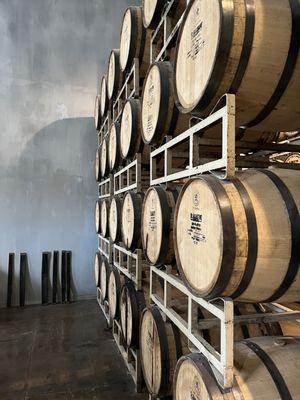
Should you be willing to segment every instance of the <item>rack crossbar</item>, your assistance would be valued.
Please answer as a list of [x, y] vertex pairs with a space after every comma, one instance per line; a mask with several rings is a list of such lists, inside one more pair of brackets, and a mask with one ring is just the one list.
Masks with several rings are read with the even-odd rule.
[[[218, 373], [218, 377], [222, 385], [225, 389], [232, 387], [233, 381], [233, 324], [234, 316], [232, 300], [227, 298], [218, 299], [209, 302], [190, 293], [190, 292], [178, 278], [169, 273], [162, 271], [155, 267], [151, 266], [150, 281], [150, 292], [152, 300], [160, 309], [179, 329], [188, 339], [190, 343], [194, 346], [196, 350], [202, 353], [208, 360]], [[198, 332], [193, 320], [193, 308], [196, 303], [203, 307], [220, 320], [221, 330], [221, 341], [220, 352], [216, 351]], [[166, 289], [168, 285], [177, 289], [188, 297], [188, 321], [186, 321], [173, 310], [170, 304], [172, 300], [165, 294], [162, 300], [155, 292], [155, 288], [154, 279], [159, 277], [164, 280]], [[221, 301], [221, 304], [215, 304], [216, 301]]]

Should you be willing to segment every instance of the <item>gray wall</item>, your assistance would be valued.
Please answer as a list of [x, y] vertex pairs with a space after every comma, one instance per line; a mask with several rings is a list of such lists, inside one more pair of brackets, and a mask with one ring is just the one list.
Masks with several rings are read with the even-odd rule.
[[[138, 3], [130, 0], [0, 0], [0, 29], [1, 33], [0, 60], [0, 254], [0, 306], [6, 299], [7, 259], [9, 252], [27, 252], [29, 257], [29, 271], [27, 285], [27, 303], [40, 303], [41, 251], [68, 249], [73, 251], [73, 279], [79, 297], [87, 297], [95, 293], [93, 278], [92, 262], [97, 245], [93, 222], [93, 213], [97, 190], [93, 172], [93, 165], [96, 142], [96, 135], [93, 125], [93, 107], [100, 74], [105, 73], [110, 49], [119, 46], [120, 25], [124, 9], [130, 4]], [[19, 266], [17, 257], [15, 276], [15, 290], [14, 303], [18, 301], [17, 291]]]

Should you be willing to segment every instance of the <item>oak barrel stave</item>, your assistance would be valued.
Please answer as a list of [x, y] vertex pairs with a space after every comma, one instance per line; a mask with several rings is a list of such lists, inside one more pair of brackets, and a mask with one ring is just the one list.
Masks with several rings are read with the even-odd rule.
[[189, 128], [190, 116], [185, 114], [181, 114], [175, 104], [172, 75], [173, 71], [172, 64], [167, 61], [162, 62], [157, 62], [151, 65], [145, 78], [142, 95], [141, 106], [142, 118], [141, 116], [142, 136], [143, 140], [146, 144], [157, 145], [161, 144], [165, 136], [175, 136], [183, 132]]
[[122, 215], [122, 201], [119, 196], [115, 195], [111, 201], [109, 215], [109, 235], [114, 244], [115, 243], [120, 242], [122, 239], [122, 231], [121, 227]]
[[127, 347], [139, 348], [139, 330], [140, 318], [142, 310], [146, 307], [146, 303], [149, 296], [145, 295], [144, 291], [137, 291], [132, 281], [127, 281], [123, 286], [121, 291], [120, 300], [120, 318], [121, 326], [123, 337]]
[[106, 258], [105, 257], [101, 257], [100, 272], [100, 286], [101, 298], [103, 301], [107, 299], [108, 295], [108, 287], [110, 272], [111, 268]]
[[100, 251], [96, 252], [94, 260], [94, 272], [95, 282], [97, 289], [100, 285], [100, 273], [101, 257], [102, 259], [100, 252], [98, 252]]
[[120, 150], [120, 124], [117, 122], [111, 125], [108, 136], [108, 160], [109, 168], [111, 172], [115, 171], [122, 163], [122, 160]]
[[148, 68], [150, 60], [150, 40], [151, 32], [146, 30], [143, 25], [142, 16], [142, 8], [139, 6], [129, 6], [124, 15], [121, 29], [120, 48], [120, 62], [121, 70], [125, 72], [129, 71], [131, 68], [135, 58], [139, 59], [139, 72], [142, 77], [145, 74]]
[[120, 307], [119, 302], [120, 304], [120, 300], [121, 292], [122, 288], [125, 283], [125, 277], [119, 273], [118, 269], [117, 268], [113, 266], [111, 268], [108, 285], [108, 295], [109, 313], [111, 320], [118, 319], [119, 317]]
[[120, 61], [120, 50], [118, 49], [113, 49], [110, 54], [109, 59], [107, 75], [107, 93], [108, 99], [109, 101], [113, 99], [117, 96], [118, 92], [122, 85], [123, 81], [123, 73], [121, 72]]
[[145, 195], [143, 203], [141, 233], [144, 253], [149, 263], [153, 265], [160, 266], [164, 264], [174, 264], [173, 226], [174, 220], [174, 212], [180, 186], [175, 187], [172, 189], [164, 189], [163, 186], [155, 186], [150, 188], [149, 188]]
[[123, 199], [122, 212], [122, 239], [125, 246], [128, 250], [134, 250], [141, 247], [141, 217], [142, 211], [143, 193], [135, 193], [134, 191], [130, 191], [125, 194]]

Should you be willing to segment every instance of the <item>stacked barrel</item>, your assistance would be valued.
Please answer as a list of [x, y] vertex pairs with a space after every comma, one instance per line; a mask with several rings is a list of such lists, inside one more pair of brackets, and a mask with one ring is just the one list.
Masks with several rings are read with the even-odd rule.
[[[111, 50], [106, 74], [102, 77], [95, 103], [95, 127], [101, 133], [96, 154], [95, 171], [97, 183], [117, 173], [138, 157], [143, 166], [143, 176], [137, 190], [131, 190], [97, 201], [95, 211], [96, 233], [125, 248], [130, 255], [141, 249], [148, 264], [163, 269], [166, 265], [174, 276], [180, 277], [191, 294], [209, 301], [226, 296], [235, 300], [235, 316], [269, 312], [267, 302], [288, 303], [295, 310], [300, 299], [300, 175], [297, 169], [279, 168], [238, 170], [234, 179], [222, 181], [212, 174], [199, 175], [190, 179], [172, 181], [165, 185], [149, 186], [150, 152], [187, 130], [197, 120], [207, 118], [225, 93], [236, 95], [236, 131], [239, 142], [256, 144], [256, 151], [262, 150], [262, 144], [282, 141], [285, 136], [282, 132], [298, 132], [300, 125], [299, 1], [190, 0], [187, 7], [186, 0], [143, 0], [141, 7], [131, 6], [125, 12], [121, 29], [120, 50]], [[234, 386], [230, 392], [223, 391], [203, 354], [189, 354], [188, 340], [179, 330], [150, 300], [148, 271], [142, 272], [143, 291], [139, 289], [98, 251], [95, 258], [95, 280], [103, 298], [108, 302], [110, 318], [120, 321], [125, 346], [140, 350], [141, 363], [147, 389], [153, 398], [196, 399], [300, 399], [299, 369], [300, 365], [300, 331], [298, 322], [272, 323], [244, 323], [235, 327], [234, 364]], [[189, 155], [188, 143], [184, 142], [172, 159], [172, 168], [186, 168]], [[161, 23], [162, 14], [169, 7], [167, 22], [171, 30], [182, 20], [179, 31], [165, 47], [165, 33]], [[199, 332], [214, 349], [220, 348], [220, 326]], [[173, 305], [180, 316], [187, 318], [187, 299], [178, 292]], [[200, 133], [204, 139], [221, 139], [221, 130], [213, 127]], [[155, 30], [155, 55], [163, 49], [161, 59], [150, 63], [151, 36]], [[212, 316], [200, 305], [197, 310], [197, 322]], [[139, 85], [128, 98], [124, 94], [124, 81], [128, 86]], [[158, 171], [168, 162], [163, 157], [156, 160]], [[139, 78], [128, 79], [134, 66]], [[121, 102], [121, 113], [115, 113], [113, 108]], [[157, 290], [163, 295], [165, 289], [162, 284]]]

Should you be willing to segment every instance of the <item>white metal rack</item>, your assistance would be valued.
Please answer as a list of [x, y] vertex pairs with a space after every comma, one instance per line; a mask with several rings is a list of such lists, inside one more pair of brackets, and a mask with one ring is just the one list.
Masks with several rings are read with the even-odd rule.
[[111, 328], [111, 320], [109, 312], [109, 306], [107, 300], [103, 300], [101, 294], [101, 289], [99, 288], [97, 288], [97, 300], [101, 310], [102, 310], [104, 316], [107, 322], [109, 328], [110, 326]]
[[106, 136], [109, 130], [109, 128], [111, 124], [111, 119], [110, 114], [108, 111], [107, 115], [100, 128], [98, 138], [98, 145], [99, 145], [102, 139], [102, 138]]
[[135, 57], [133, 65], [130, 71], [127, 76], [123, 85], [119, 92], [117, 97], [113, 104], [112, 109], [112, 114], [114, 123], [120, 118], [122, 111], [123, 106], [125, 101], [130, 98], [135, 97], [139, 97], [139, 78], [140, 80], [139, 71], [139, 59]]
[[[164, 55], [171, 42], [175, 37], [183, 21], [184, 13], [173, 28], [171, 24], [170, 12], [174, 4], [175, 0], [170, 0], [162, 16], [161, 20], [156, 29], [152, 34], [151, 38], [150, 57], [151, 63], [155, 61], [161, 61], [164, 57]], [[157, 53], [156, 48], [156, 42], [159, 36], [161, 31], [163, 31], [163, 42], [162, 47]], [[188, 5], [189, 0], [185, 1]]]
[[[150, 270], [150, 292], [151, 300], [158, 306], [165, 318], [169, 318], [189, 340], [191, 351], [201, 351], [211, 364], [218, 380], [224, 388], [231, 388], [233, 381], [233, 354], [234, 324], [242, 322], [254, 323], [259, 322], [271, 322], [288, 319], [300, 319], [300, 313], [292, 312], [276, 304], [267, 305], [274, 312], [268, 313], [234, 317], [234, 302], [229, 298], [218, 299], [208, 302], [191, 294], [179, 278], [171, 274], [171, 267], [167, 267], [165, 272], [151, 265]], [[168, 140], [166, 144], [152, 151], [150, 155], [150, 169], [149, 186], [175, 181], [207, 172], [215, 173], [221, 179], [234, 178], [236, 166], [248, 165], [246, 159], [242, 162], [236, 158], [236, 151], [237, 145], [243, 148], [243, 143], [239, 143], [236, 139], [236, 126], [235, 121], [236, 111], [234, 95], [228, 94], [224, 96], [225, 104], [220, 103], [220, 108], [215, 110], [212, 114], [175, 138]], [[141, 277], [143, 268], [147, 268], [144, 264], [141, 250], [131, 253], [119, 245], [113, 245], [109, 239], [99, 236], [99, 250], [119, 271], [134, 282], [138, 291], [141, 287]], [[113, 194], [123, 195], [130, 190], [142, 191], [143, 185], [142, 156], [138, 154], [136, 159], [99, 185], [99, 195], [106, 199]], [[132, 67], [127, 76], [118, 96], [110, 108], [107, 116], [100, 129], [99, 140], [107, 135], [111, 124], [120, 118], [125, 100], [132, 97], [139, 97], [140, 91], [139, 60], [135, 59]], [[143, 385], [139, 351], [128, 349], [124, 343], [119, 322], [115, 320], [110, 321], [108, 303], [101, 300], [100, 289], [96, 292], [98, 301], [108, 323], [112, 327], [113, 335], [122, 356], [139, 392]], [[159, 25], [152, 35], [150, 49], [150, 62], [162, 60], [171, 43], [175, 39], [183, 20], [183, 15], [175, 26], [171, 26], [169, 15], [175, 0], [170, 0], [165, 10]], [[207, 329], [213, 326], [221, 326], [221, 342], [219, 351], [215, 350], [199, 333], [200, 329]], [[186, 295], [188, 315], [186, 320], [172, 308], [172, 288]], [[212, 161], [202, 162], [199, 153], [199, 145], [208, 146], [218, 146], [221, 150], [221, 157]], [[177, 150], [183, 142], [187, 143], [187, 167], [180, 171], [173, 168], [172, 161], [182, 150]], [[201, 137], [201, 132], [217, 123], [222, 124], [222, 140], [205, 139]], [[195, 309], [200, 305], [215, 317], [198, 322], [195, 317]], [[291, 145], [288, 150], [284, 145], [266, 145], [266, 150], [281, 151], [300, 151], [299, 147]], [[159, 297], [156, 291], [156, 282], [158, 278], [164, 281], [164, 298]], [[163, 29], [163, 45], [156, 53], [155, 42]], [[160, 167], [162, 156], [164, 169], [161, 175]], [[248, 149], [252, 145], [248, 143], [244, 148]]]
[[104, 236], [98, 235], [98, 248], [101, 254], [106, 257], [109, 263], [111, 264], [112, 262], [112, 247], [113, 247], [111, 239], [103, 237]]
[[112, 325], [113, 332], [113, 336], [127, 368], [134, 382], [136, 387], [136, 391], [139, 393], [143, 391], [144, 387], [144, 382], [142, 372], [140, 357], [140, 351], [136, 349], [129, 348], [125, 345], [122, 333], [120, 324], [117, 320], [113, 320]]
[[[226, 94], [218, 103], [216, 107], [222, 107], [215, 111], [209, 116], [173, 139], [168, 140], [165, 144], [151, 152], [150, 157], [150, 184], [153, 185], [179, 180], [196, 175], [211, 172], [221, 179], [230, 179], [234, 177], [236, 172], [236, 167], [245, 168], [251, 167], [264, 168], [273, 165], [282, 168], [287, 168], [300, 169], [300, 164], [277, 163], [271, 161], [265, 157], [255, 157], [255, 154], [240, 156], [237, 150], [242, 151], [248, 149], [257, 150], [257, 143], [238, 141], [236, 139], [236, 102], [235, 95], [231, 94]], [[259, 146], [260, 149], [269, 152], [287, 151], [296, 152], [300, 150], [300, 145], [288, 144], [290, 143], [280, 144], [269, 143]], [[201, 132], [221, 122], [222, 136], [221, 140], [201, 138]], [[182, 150], [180, 147], [184, 144], [186, 148], [184, 153], [187, 161], [185, 167], [178, 171], [178, 168], [174, 168], [173, 162], [178, 156], [182, 157]], [[217, 148], [222, 157], [210, 157], [208, 162], [205, 153], [209, 147]], [[157, 159], [164, 158], [163, 173], [158, 172], [157, 164]], [[204, 155], [200, 157], [203, 149]]]
[[[189, 129], [166, 143], [157, 149], [151, 152], [150, 157], [150, 184], [155, 185], [181, 179], [213, 170], [226, 169], [223, 178], [230, 178], [234, 176], [235, 172], [235, 95], [226, 95], [226, 105], [208, 117]], [[202, 130], [211, 126], [221, 121], [222, 125], [222, 158], [202, 164], [198, 153], [199, 147], [200, 134]], [[172, 158], [176, 156], [176, 147], [185, 142], [188, 144], [187, 159], [187, 167], [181, 171], [174, 172]], [[156, 158], [163, 155], [164, 161], [163, 176], [157, 177], [157, 165]]]
[[114, 244], [113, 254], [114, 252], [113, 259], [113, 264], [120, 272], [126, 276], [135, 284], [136, 290], [142, 290], [142, 276], [144, 271], [149, 270], [149, 265], [144, 261], [143, 253], [141, 249], [137, 249], [135, 253], [133, 253], [127, 250], [122, 246]]
[[106, 179], [100, 182], [99, 185], [99, 199], [109, 198], [113, 195], [114, 191], [114, 181], [113, 176], [111, 173], [110, 176]]
[[[165, 272], [157, 268], [152, 266], [150, 274], [150, 291], [151, 299], [160, 309], [165, 317], [171, 320], [189, 340], [191, 351], [201, 352], [205, 356], [212, 366], [220, 385], [225, 389], [231, 388], [233, 384], [233, 354], [234, 332], [234, 324], [241, 323], [256, 323], [263, 322], [267, 323], [286, 320], [298, 320], [300, 317], [300, 312], [295, 312], [276, 304], [267, 304], [267, 307], [274, 311], [269, 313], [246, 315], [234, 317], [234, 304], [231, 298], [220, 298], [209, 301], [194, 296], [177, 276], [172, 275], [171, 271], [171, 267], [167, 267]], [[174, 310], [172, 306], [172, 289], [179, 291], [185, 295], [187, 299], [187, 319], [185, 319]], [[208, 329], [215, 326], [220, 326], [221, 332], [220, 350], [218, 351], [209, 344], [200, 333], [200, 330]], [[197, 319], [197, 306], [202, 306], [216, 318], [204, 319], [200, 323]], [[164, 284], [164, 289], [163, 298], [159, 297], [156, 291], [158, 277]]]
[[149, 186], [149, 174], [147, 174], [143, 171], [142, 156], [139, 152], [136, 156], [135, 160], [131, 162], [126, 166], [117, 172], [114, 176], [114, 195], [122, 194], [131, 190], [134, 190], [138, 192], [142, 191], [144, 186]]

